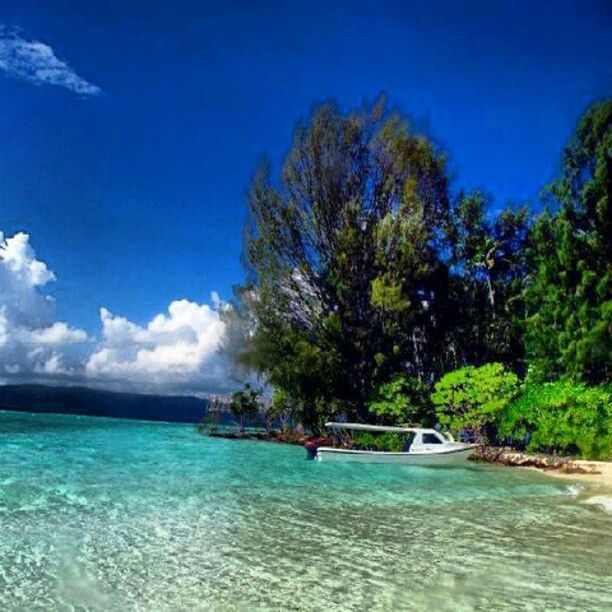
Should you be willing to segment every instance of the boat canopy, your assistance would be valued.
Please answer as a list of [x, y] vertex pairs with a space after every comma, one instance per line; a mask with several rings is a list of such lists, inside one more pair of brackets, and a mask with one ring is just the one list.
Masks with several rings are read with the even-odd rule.
[[325, 425], [326, 428], [334, 430], [344, 430], [367, 431], [385, 432], [406, 433], [414, 432], [429, 433], [438, 433], [434, 429], [393, 426], [384, 426], [353, 423], [331, 422], [327, 422]]

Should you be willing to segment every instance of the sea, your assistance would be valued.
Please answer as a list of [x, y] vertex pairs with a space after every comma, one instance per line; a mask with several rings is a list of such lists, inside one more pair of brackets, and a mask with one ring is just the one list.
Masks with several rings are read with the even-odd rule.
[[65, 415], [0, 412], [0, 611], [59, 610], [435, 610], [612, 610], [612, 519], [609, 496], [588, 486], [561, 481], [531, 470], [471, 464], [463, 468], [433, 468], [353, 464], [330, 464], [307, 461], [304, 449], [296, 446], [205, 437], [193, 425]]

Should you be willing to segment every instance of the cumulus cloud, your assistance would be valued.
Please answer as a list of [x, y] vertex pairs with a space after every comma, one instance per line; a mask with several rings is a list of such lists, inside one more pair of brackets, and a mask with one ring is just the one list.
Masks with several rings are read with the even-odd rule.
[[16, 30], [0, 25], [0, 68], [12, 77], [32, 82], [38, 85], [51, 85], [63, 87], [77, 94], [85, 96], [94, 96], [101, 93], [100, 88], [79, 76], [70, 65], [56, 56], [54, 51], [49, 45], [36, 40], [28, 41], [22, 38]]
[[92, 379], [129, 382], [133, 385], [144, 384], [148, 387], [156, 386], [177, 389], [191, 389], [218, 390], [227, 385], [227, 369], [218, 352], [225, 327], [219, 316], [220, 299], [215, 293], [212, 297], [214, 307], [189, 301], [185, 299], [173, 301], [169, 306], [167, 313], [157, 315], [144, 326], [138, 325], [121, 316], [115, 315], [105, 308], [101, 309], [102, 338], [97, 348], [88, 359], [86, 366], [86, 375]]
[[55, 280], [55, 275], [44, 262], [38, 259], [30, 243], [29, 235], [22, 232], [6, 238], [0, 231], [0, 374], [12, 376], [22, 376], [32, 372], [60, 374], [71, 374], [79, 369], [78, 360], [72, 349], [73, 345], [88, 342], [88, 334], [83, 330], [74, 328], [63, 322], [55, 320], [55, 300], [43, 291], [46, 285]]
[[83, 330], [55, 318], [55, 299], [46, 292], [48, 284], [56, 280], [55, 274], [35, 253], [28, 234], [21, 232], [6, 238], [0, 231], [0, 380], [77, 383], [135, 391], [209, 393], [223, 392], [233, 387], [229, 374], [230, 368], [218, 350], [225, 333], [225, 325], [219, 313], [226, 306], [215, 291], [211, 296], [211, 304], [201, 304], [184, 299], [171, 302], [166, 312], [156, 315], [143, 326], [104, 308], [100, 309], [100, 335], [92, 338]]
[[48, 327], [40, 329], [27, 330], [21, 334], [21, 338], [26, 342], [43, 346], [64, 345], [83, 342], [88, 339], [86, 332], [80, 329], [76, 329], [70, 328], [65, 322], [56, 322]]

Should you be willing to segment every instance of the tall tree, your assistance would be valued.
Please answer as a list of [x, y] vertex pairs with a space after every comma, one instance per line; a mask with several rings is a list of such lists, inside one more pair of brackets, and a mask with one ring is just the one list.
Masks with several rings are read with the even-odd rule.
[[533, 228], [531, 257], [532, 272], [526, 295], [528, 314], [526, 332], [528, 356], [535, 375], [544, 381], [561, 377], [595, 383], [610, 380], [612, 369], [612, 215], [611, 207], [612, 155], [612, 99], [592, 106], [580, 121], [575, 135], [565, 149], [560, 177], [551, 184], [548, 191], [558, 209], [556, 216], [547, 211], [542, 214]]
[[448, 245], [449, 205], [445, 160], [427, 139], [412, 133], [398, 115], [386, 116], [380, 103], [372, 111], [342, 115], [332, 103], [315, 110], [309, 124], [297, 129], [278, 184], [273, 184], [269, 167], [263, 164], [253, 180], [249, 200], [250, 217], [245, 236], [244, 256], [248, 272], [249, 310], [255, 321], [245, 358], [267, 375], [271, 383], [303, 402], [306, 424], [316, 426], [333, 408], [336, 401], [357, 418], [367, 419], [367, 404], [375, 386], [400, 371], [428, 381], [443, 370], [446, 351], [449, 271], [440, 254]]
[[453, 344], [454, 350], [459, 357], [455, 367], [466, 364], [479, 365], [489, 362], [501, 362], [518, 371], [523, 370], [524, 352], [523, 334], [524, 322], [524, 302], [523, 298], [524, 282], [527, 272], [527, 247], [529, 220], [527, 209], [508, 207], [496, 215], [487, 214], [491, 204], [480, 192], [468, 195], [461, 194], [453, 211], [453, 227], [450, 241], [453, 249], [455, 303], [458, 307], [459, 319]]

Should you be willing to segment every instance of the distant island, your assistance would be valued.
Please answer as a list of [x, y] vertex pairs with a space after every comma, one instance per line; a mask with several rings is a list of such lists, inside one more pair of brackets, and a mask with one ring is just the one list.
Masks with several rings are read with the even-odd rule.
[[0, 410], [8, 410], [44, 413], [56, 413], [171, 422], [194, 423], [198, 422], [207, 414], [210, 404], [208, 399], [186, 396], [168, 396], [148, 394], [124, 393], [81, 387], [60, 387], [44, 385], [29, 384], [0, 386]]

